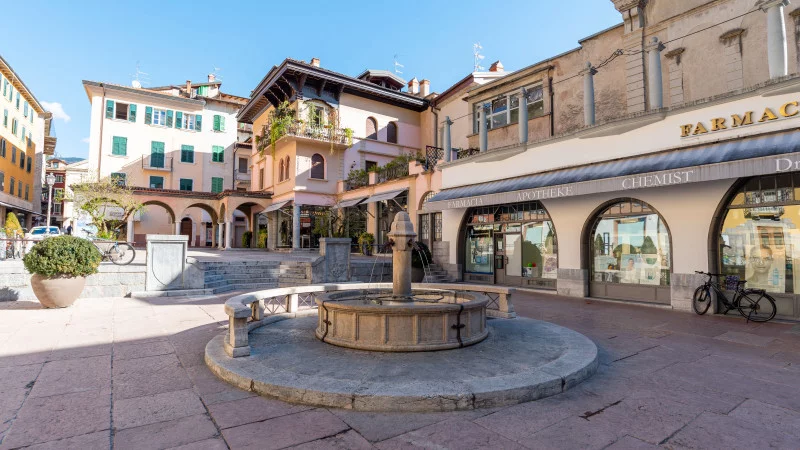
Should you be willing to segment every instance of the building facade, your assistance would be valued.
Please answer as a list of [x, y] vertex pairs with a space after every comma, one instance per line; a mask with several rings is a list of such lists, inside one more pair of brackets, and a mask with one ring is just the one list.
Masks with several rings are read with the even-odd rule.
[[64, 209], [64, 204], [68, 163], [62, 159], [54, 158], [49, 158], [45, 165], [45, 183], [48, 175], [53, 175], [54, 181], [51, 198], [49, 192], [49, 186], [45, 185], [45, 190], [41, 195], [42, 200], [41, 211], [46, 215], [48, 211], [48, 202], [50, 207], [50, 225], [61, 227], [66, 227], [68, 220], [65, 220], [66, 217]]
[[45, 111], [32, 92], [4, 59], [0, 57], [0, 122], [0, 224], [4, 224], [8, 213], [15, 212], [23, 228], [30, 228], [39, 221], [41, 205], [41, 194], [45, 152], [52, 155], [55, 149], [55, 137], [50, 134], [51, 114]]
[[[210, 74], [207, 82], [144, 88], [85, 81], [83, 85], [92, 107], [88, 174], [94, 179], [110, 178], [127, 185], [147, 190], [149, 198], [163, 193], [164, 201], [150, 200], [143, 213], [136, 217], [133, 233], [128, 232], [128, 237], [138, 244], [144, 244], [145, 234], [170, 234], [175, 231], [190, 236], [189, 246], [213, 246], [218, 241], [216, 233], [218, 223], [207, 206], [165, 211], [172, 203], [172, 198], [191, 196], [190, 192], [216, 194], [242, 188], [237, 172], [242, 159], [240, 147], [250, 140], [249, 128], [237, 126], [236, 115], [247, 99], [221, 92], [221, 83]], [[248, 226], [246, 216], [240, 211], [234, 214], [241, 224], [232, 230], [240, 237]], [[249, 166], [248, 154], [243, 162]]]
[[564, 295], [644, 302], [690, 311], [692, 294], [703, 279], [695, 270], [726, 274], [726, 284], [745, 279], [750, 287], [765, 289], [778, 300], [778, 317], [800, 318], [800, 273], [794, 274], [800, 254], [799, 232], [800, 168], [798, 161], [800, 82], [797, 53], [800, 11], [778, 1], [619, 2], [613, 1], [624, 23], [581, 40], [578, 48], [472, 89], [466, 99], [472, 109], [470, 143], [480, 150], [442, 164], [442, 191], [426, 202], [427, 211], [443, 213], [443, 240], [450, 245], [446, 266], [453, 276], [472, 282], [552, 289]]

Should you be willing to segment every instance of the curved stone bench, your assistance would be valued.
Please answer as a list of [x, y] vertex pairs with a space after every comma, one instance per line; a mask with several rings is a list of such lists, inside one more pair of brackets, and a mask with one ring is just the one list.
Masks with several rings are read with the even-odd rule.
[[[225, 311], [229, 318], [229, 330], [225, 337], [224, 346], [225, 352], [232, 357], [250, 356], [249, 331], [277, 321], [316, 313], [313, 294], [325, 292], [365, 289], [392, 289], [392, 283], [339, 283], [268, 289], [235, 296], [225, 302]], [[454, 290], [484, 293], [491, 299], [487, 308], [487, 317], [510, 318], [516, 317], [511, 299], [514, 289], [506, 287], [472, 284], [442, 283], [414, 283], [411, 288], [417, 290], [431, 289]], [[265, 311], [270, 315], [265, 317]]]

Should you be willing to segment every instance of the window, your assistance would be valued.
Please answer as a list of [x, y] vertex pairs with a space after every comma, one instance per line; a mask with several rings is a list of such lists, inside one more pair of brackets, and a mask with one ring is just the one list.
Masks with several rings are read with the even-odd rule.
[[213, 124], [213, 131], [222, 132], [226, 131], [225, 130], [225, 117], [220, 115], [214, 115]]
[[23, 107], [23, 115], [26, 119], [28, 117], [28, 113], [29, 105], [27, 101], [25, 101]]
[[185, 179], [181, 178], [179, 182], [179, 189], [183, 191], [192, 191], [193, 184], [193, 180], [191, 179]]
[[3, 91], [2, 95], [5, 97], [7, 94], [7, 92], [9, 84], [8, 80], [4, 78], [3, 81]]
[[26, 170], [29, 174], [31, 172], [32, 168], [32, 157], [28, 157], [27, 160], [27, 165]]
[[207, 96], [208, 94], [209, 86], [198, 86], [196, 91], [197, 91], [196, 95], [201, 96]]
[[189, 114], [181, 112], [176, 112], [176, 128], [180, 129], [184, 129], [190, 131], [194, 131], [195, 129], [196, 116], [193, 114]]
[[659, 286], [669, 286], [671, 263], [670, 238], [665, 222], [661, 218], [648, 204], [634, 199], [625, 199], [611, 205], [598, 214], [590, 236], [592, 252], [591, 267], [591, 281], [598, 283], [611, 283]]
[[11, 146], [12, 152], [12, 156], [11, 161], [12, 163], [16, 163], [17, 149], [13, 145]]
[[318, 105], [308, 102], [306, 103], [307, 117], [307, 121], [312, 127], [319, 128], [324, 126], [326, 117], [327, 115], [325, 106]]
[[8, 110], [6, 109], [4, 109], [3, 126], [7, 128], [8, 126]]
[[52, 213], [56, 215], [60, 215], [62, 211], [61, 212], [61, 207], [62, 207], [61, 203], [54, 203], [52, 209]]
[[287, 156], [285, 158], [285, 170], [286, 170], [285, 174], [285, 178], [286, 180], [290, 179], [290, 158], [291, 157]]
[[166, 115], [167, 111], [163, 109], [156, 109], [154, 108], [152, 112], [152, 125], [161, 126], [167, 126]]
[[263, 168], [259, 168], [259, 190], [263, 190], [264, 188], [264, 168], [262, 167]]
[[136, 105], [113, 101], [111, 100], [107, 100], [106, 105], [106, 118], [113, 118], [119, 120], [127, 120], [131, 122], [135, 122], [136, 110]]
[[285, 174], [285, 163], [283, 159], [281, 159], [279, 163], [279, 174], [278, 181], [281, 182], [284, 180]]
[[25, 165], [25, 160], [26, 156], [24, 151], [20, 150], [20, 165], [19, 167], [24, 169]]
[[387, 142], [392, 143], [397, 143], [397, 124], [394, 122], [389, 122], [387, 125]]
[[243, 158], [241, 157], [239, 158], [238, 159], [238, 172], [244, 174], [248, 173], [248, 167], [249, 163], [247, 158]]
[[369, 172], [376, 170], [378, 165], [377, 162], [368, 160], [366, 160], [365, 163], [365, 169], [368, 173]]
[[373, 139], [377, 140], [377, 122], [375, 118], [369, 117], [366, 121], [366, 132], [365, 134], [367, 139]]
[[169, 128], [173, 127], [174, 120], [173, 119], [174, 111], [170, 110], [167, 110], [166, 115], [166, 127], [170, 127]]
[[0, 172], [0, 192], [4, 191], [5, 187], [5, 176], [3, 172]]
[[18, 189], [17, 196], [21, 198], [23, 197], [22, 191], [23, 185], [22, 181], [19, 181], [18, 185]]
[[150, 166], [156, 168], [164, 168], [165, 163], [164, 152], [164, 142], [151, 141], [151, 147]]
[[164, 178], [160, 176], [150, 176], [149, 179], [149, 186], [150, 188], [163, 189], [164, 182]]
[[112, 182], [120, 186], [125, 186], [126, 184], [126, 173], [114, 172], [110, 174], [110, 178]]
[[[519, 119], [519, 105], [520, 101], [518, 92], [506, 94], [491, 101], [489, 110], [486, 117], [488, 129], [500, 127], [510, 124], [518, 123]], [[543, 93], [543, 87], [540, 85], [527, 88], [528, 120], [543, 115], [544, 110]], [[479, 133], [479, 112], [483, 104], [488, 103], [487, 100], [473, 104], [473, 133]]]
[[325, 161], [322, 155], [315, 153], [311, 159], [311, 163], [310, 178], [315, 179], [325, 179]]
[[0, 139], [0, 157], [6, 157], [6, 140], [1, 138]]
[[56, 174], [55, 177], [55, 183], [63, 183], [65, 180], [65, 176], [62, 174]]
[[18, 111], [20, 108], [20, 101], [21, 99], [20, 94], [18, 91], [16, 95], [16, 99], [15, 106]]
[[10, 195], [14, 195], [15, 189], [15, 179], [16, 178], [12, 177], [10, 179], [10, 188], [9, 193]]
[[190, 145], [181, 145], [181, 162], [186, 163], [194, 163], [194, 147]]
[[29, 190], [30, 186], [26, 184], [25, 187], [25, 193], [24, 198], [26, 201], [29, 200]]
[[214, 145], [213, 147], [212, 145], [212, 162], [220, 162], [220, 163], [224, 162], [224, 147], [222, 146], [218, 146]]
[[122, 137], [114, 136], [112, 140], [112, 155], [125, 156], [127, 155], [127, 137]]
[[223, 191], [223, 178], [219, 177], [212, 177], [211, 182], [211, 192], [214, 193], [218, 193]]
[[17, 128], [18, 126], [17, 121], [16, 119], [12, 119], [12, 134], [15, 136], [17, 136]]

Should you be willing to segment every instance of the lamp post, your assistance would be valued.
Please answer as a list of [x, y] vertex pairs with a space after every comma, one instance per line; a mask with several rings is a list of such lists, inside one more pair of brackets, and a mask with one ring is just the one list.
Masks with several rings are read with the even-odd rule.
[[48, 196], [47, 213], [46, 226], [49, 227], [50, 225], [52, 199], [53, 186], [55, 182], [55, 176], [51, 173], [47, 174], [45, 180], [48, 185]]

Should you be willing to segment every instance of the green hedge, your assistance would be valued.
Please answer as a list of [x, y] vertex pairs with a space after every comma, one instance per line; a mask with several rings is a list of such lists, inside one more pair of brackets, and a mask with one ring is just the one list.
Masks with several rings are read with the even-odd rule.
[[48, 237], [33, 246], [23, 259], [26, 270], [31, 273], [49, 277], [77, 277], [86, 276], [97, 273], [99, 265], [102, 259], [102, 255], [93, 244], [86, 240], [73, 236], [64, 235], [53, 237]]

